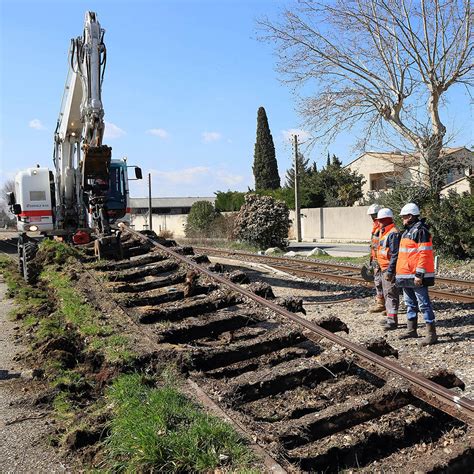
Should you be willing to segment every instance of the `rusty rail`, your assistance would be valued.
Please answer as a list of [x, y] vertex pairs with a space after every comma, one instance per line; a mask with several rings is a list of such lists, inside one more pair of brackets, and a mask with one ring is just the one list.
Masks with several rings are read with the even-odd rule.
[[[292, 258], [259, 255], [247, 252], [225, 250], [202, 247], [195, 247], [196, 250], [205, 252], [210, 254], [215, 253], [232, 258], [232, 255], [243, 257], [256, 260], [262, 260], [272, 267], [286, 272], [300, 275], [314, 277], [320, 279], [338, 282], [349, 282], [355, 284], [371, 287], [372, 283], [367, 282], [356, 274], [360, 271], [360, 267], [356, 267], [342, 264], [323, 263], [304, 260], [296, 261]], [[469, 303], [474, 303], [474, 295], [452, 292], [431, 288], [430, 293], [433, 297], [456, 302]], [[437, 283], [456, 286], [469, 289], [474, 287], [474, 282], [469, 280], [459, 280], [451, 278], [441, 277], [436, 277]], [[339, 271], [344, 270], [351, 271], [354, 275], [348, 275], [319, 271], [303, 267], [327, 268]]]

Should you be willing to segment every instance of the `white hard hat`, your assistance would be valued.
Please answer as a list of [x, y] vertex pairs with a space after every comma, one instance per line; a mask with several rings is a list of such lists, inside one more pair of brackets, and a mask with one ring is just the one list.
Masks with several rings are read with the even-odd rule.
[[371, 205], [370, 205], [367, 211], [367, 215], [371, 215], [379, 213], [377, 212], [383, 207], [380, 205], [375, 203]]
[[418, 216], [420, 215], [420, 210], [418, 206], [414, 203], [408, 203], [402, 208], [400, 212], [400, 216], [411, 214], [411, 215]]
[[391, 209], [387, 208], [383, 208], [379, 210], [377, 215], [377, 219], [388, 218], [393, 218], [393, 213]]

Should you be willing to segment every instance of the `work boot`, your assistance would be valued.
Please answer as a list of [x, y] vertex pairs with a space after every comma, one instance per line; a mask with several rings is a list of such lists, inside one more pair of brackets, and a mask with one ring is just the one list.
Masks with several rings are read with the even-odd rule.
[[385, 309], [385, 305], [384, 298], [380, 298], [378, 297], [377, 296], [375, 305], [369, 308], [369, 312], [372, 313], [379, 313], [384, 311]]
[[412, 338], [417, 338], [418, 336], [417, 329], [418, 325], [416, 319], [407, 320], [407, 332], [399, 336], [400, 340]]
[[385, 326], [386, 324], [386, 319], [387, 313], [385, 309], [381, 314], [383, 317], [384, 318], [379, 321], [381, 326]]
[[397, 315], [392, 316], [391, 314], [389, 317], [388, 315], [384, 325], [384, 330], [387, 331], [394, 330], [398, 328], [398, 319]]
[[436, 343], [438, 339], [437, 337], [436, 330], [435, 322], [431, 323], [426, 323], [427, 334], [420, 344], [422, 346], [426, 346], [431, 345]]

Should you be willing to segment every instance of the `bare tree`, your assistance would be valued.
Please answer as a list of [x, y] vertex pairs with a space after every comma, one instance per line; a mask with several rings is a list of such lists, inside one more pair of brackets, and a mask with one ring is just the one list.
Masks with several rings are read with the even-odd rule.
[[[451, 86], [463, 84], [469, 87], [473, 82], [473, 54], [472, 13], [470, 0], [336, 0], [321, 1], [300, 0], [294, 10], [285, 10], [280, 24], [263, 18], [260, 22], [265, 38], [277, 44], [278, 68], [285, 80], [302, 90], [300, 110], [310, 128], [329, 139], [344, 129], [349, 129], [356, 124], [364, 123], [364, 145], [378, 131], [383, 132], [387, 123], [397, 131], [399, 136], [408, 141], [420, 157], [419, 177], [422, 184], [439, 190], [438, 166], [447, 130], [440, 117], [440, 107], [445, 93]], [[317, 93], [309, 96], [305, 93], [316, 82]]]

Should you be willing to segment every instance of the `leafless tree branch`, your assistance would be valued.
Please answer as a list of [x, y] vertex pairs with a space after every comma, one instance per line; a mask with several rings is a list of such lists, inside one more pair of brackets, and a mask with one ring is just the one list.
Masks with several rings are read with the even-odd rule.
[[315, 138], [323, 136], [331, 139], [341, 131], [362, 123], [364, 128], [363, 144], [388, 125], [409, 142], [420, 157], [420, 173], [425, 184], [437, 188], [437, 179], [431, 173], [445, 143], [446, 129], [440, 118], [439, 108], [445, 92], [453, 85], [460, 84], [471, 87], [474, 81], [472, 13], [470, 0], [343, 0], [299, 0], [296, 7], [284, 12], [280, 23], [263, 18], [259, 22], [263, 38], [277, 44], [278, 69], [285, 81], [293, 85], [301, 97], [299, 108], [307, 126], [311, 127]]

